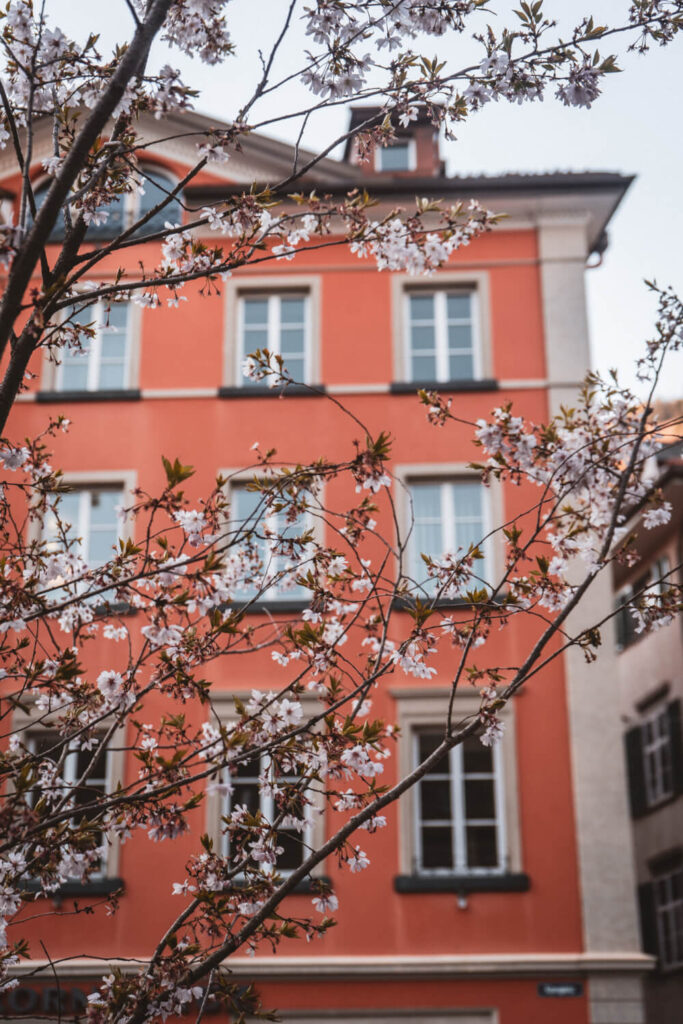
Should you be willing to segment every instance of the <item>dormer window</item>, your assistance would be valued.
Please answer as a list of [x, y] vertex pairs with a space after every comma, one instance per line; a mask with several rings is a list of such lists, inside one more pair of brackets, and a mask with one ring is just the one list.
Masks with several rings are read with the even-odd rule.
[[[174, 189], [176, 182], [165, 173], [146, 165], [141, 168], [140, 179], [143, 191], [139, 192], [122, 193], [110, 203], [102, 208], [107, 214], [106, 220], [99, 224], [91, 223], [87, 228], [86, 241], [91, 242], [114, 238], [159, 204]], [[138, 230], [140, 235], [147, 235], [163, 230], [165, 223], [182, 223], [182, 207], [178, 198], [174, 197], [163, 209], [158, 212]], [[61, 212], [49, 237], [50, 242], [58, 242], [63, 240], [65, 236], [63, 216]], [[49, 178], [34, 190], [36, 208], [40, 209], [52, 182]]]
[[413, 139], [399, 139], [387, 147], [377, 147], [376, 152], [376, 170], [381, 172], [414, 171], [416, 166], [415, 151], [415, 143]]

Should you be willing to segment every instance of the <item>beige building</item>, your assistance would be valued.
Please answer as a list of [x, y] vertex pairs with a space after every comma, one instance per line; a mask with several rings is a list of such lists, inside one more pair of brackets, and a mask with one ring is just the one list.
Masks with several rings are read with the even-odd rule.
[[[679, 1024], [683, 1017], [683, 754], [681, 709], [683, 697], [683, 621], [679, 618], [652, 633], [638, 634], [633, 616], [621, 606], [616, 618], [621, 711], [625, 727], [625, 738], [643, 950], [657, 957], [657, 969], [648, 975], [645, 988], [648, 1024]], [[683, 441], [658, 456], [658, 483], [674, 510], [670, 524], [650, 530], [637, 528], [637, 548], [642, 560], [632, 568], [616, 565], [614, 576], [615, 594], [619, 606], [648, 586], [667, 587], [667, 583], [680, 583], [683, 548]]]

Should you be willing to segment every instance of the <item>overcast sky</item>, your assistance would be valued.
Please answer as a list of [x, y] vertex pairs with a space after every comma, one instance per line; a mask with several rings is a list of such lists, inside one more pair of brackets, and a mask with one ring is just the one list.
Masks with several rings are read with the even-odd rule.
[[[490, 104], [461, 126], [458, 141], [443, 145], [450, 174], [595, 170], [619, 171], [637, 176], [609, 227], [610, 244], [601, 267], [586, 273], [594, 364], [603, 371], [616, 366], [623, 381], [636, 387], [633, 365], [642, 341], [652, 330], [654, 304], [643, 283], [643, 278], [655, 279], [660, 284], [672, 284], [683, 294], [683, 202], [681, 198], [681, 172], [683, 168], [683, 132], [681, 122], [683, 71], [683, 38], [644, 57], [628, 55], [621, 62], [625, 73], [608, 76], [603, 95], [589, 111], [564, 107], [552, 99], [519, 107], [504, 103]], [[234, 0], [226, 7], [239, 55], [211, 69], [157, 44], [153, 64], [168, 62], [182, 70], [185, 82], [202, 91], [194, 108], [228, 121], [249, 94], [259, 69], [257, 52], [278, 31], [286, 0]], [[79, 39], [90, 31], [100, 32], [102, 49], [129, 33], [130, 18], [123, 0], [47, 0], [47, 8], [65, 31]], [[601, 24], [621, 22], [628, 4], [623, 0], [546, 0], [546, 11], [567, 20], [590, 12]], [[294, 87], [286, 87], [263, 102], [255, 112], [258, 120], [286, 114], [303, 95]], [[324, 120], [314, 124], [306, 140], [312, 148], [344, 130], [348, 118], [345, 110], [327, 111]], [[660, 390], [661, 397], [683, 398], [683, 353], [671, 361]], [[306, 41], [296, 30], [290, 46], [282, 55], [282, 73], [295, 69]], [[293, 142], [286, 122], [269, 128], [269, 134]], [[439, 40], [429, 39], [427, 53], [439, 52]], [[612, 52], [616, 44], [604, 42], [604, 53]], [[510, 7], [492, 0], [492, 8]]]

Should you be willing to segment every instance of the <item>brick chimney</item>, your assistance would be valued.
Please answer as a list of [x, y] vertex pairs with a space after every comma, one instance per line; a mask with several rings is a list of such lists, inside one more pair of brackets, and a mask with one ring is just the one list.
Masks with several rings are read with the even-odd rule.
[[[404, 128], [394, 119], [395, 141], [387, 147], [373, 146], [366, 162], [361, 163], [359, 146], [356, 137], [347, 141], [344, 160], [361, 167], [365, 174], [386, 178], [411, 176], [420, 177], [436, 177], [444, 174], [444, 165], [439, 156], [439, 131], [432, 123], [426, 107], [420, 107], [417, 118]], [[369, 129], [380, 127], [386, 115], [380, 107], [359, 106], [351, 108], [350, 131], [364, 124]]]

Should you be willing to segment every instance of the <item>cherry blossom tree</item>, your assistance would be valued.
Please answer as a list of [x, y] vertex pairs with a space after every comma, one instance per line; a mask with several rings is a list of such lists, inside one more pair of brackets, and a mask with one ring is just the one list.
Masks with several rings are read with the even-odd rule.
[[[181, 1012], [210, 991], [237, 1015], [257, 1007], [219, 968], [230, 955], [299, 935], [315, 940], [332, 926], [338, 898], [319, 880], [310, 916], [294, 919], [281, 913], [282, 900], [328, 856], [358, 873], [371, 861], [372, 833], [386, 825], [383, 812], [458, 744], [476, 733], [489, 746], [502, 737], [501, 709], [521, 687], [570, 646], [594, 660], [604, 620], [574, 633], [570, 614], [615, 559], [636, 559], [628, 522], [637, 509], [646, 528], [667, 520], [671, 510], [652, 484], [648, 469], [664, 435], [649, 407], [617, 384], [590, 375], [578, 403], [546, 424], [527, 423], [506, 405], [469, 427], [482, 454], [480, 477], [520, 486], [526, 510], [465, 549], [425, 558], [421, 578], [407, 557], [410, 529], [400, 530], [390, 439], [354, 419], [358, 440], [346, 459], [283, 467], [274, 448], [255, 448], [250, 513], [236, 521], [224, 477], [198, 502], [185, 489], [194, 470], [175, 458], [163, 458], [167, 484], [160, 495], [137, 491], [126, 513], [131, 526], [106, 565], [87, 565], [63, 509], [69, 491], [49, 460], [51, 439], [69, 423], [59, 416], [35, 439], [3, 438], [0, 658], [2, 662], [0, 849], [1, 960], [6, 986], [22, 953], [21, 926], [31, 896], [55, 893], [67, 879], [91, 880], [109, 843], [144, 828], [152, 841], [171, 840], [190, 829], [191, 813], [209, 792], [229, 797], [241, 766], [266, 763], [257, 784], [270, 798], [270, 815], [236, 803], [222, 817], [222, 844], [205, 835], [173, 889], [179, 913], [138, 975], [108, 974], [88, 1007], [90, 1020], [141, 1022]], [[229, 38], [230, 5], [219, 0], [125, 0], [132, 28], [128, 47], [103, 57], [96, 37], [77, 45], [26, 0], [12, 0], [3, 16], [0, 141], [13, 149], [21, 182], [18, 219], [1, 227], [6, 282], [0, 310], [0, 339], [6, 367], [0, 390], [0, 429], [4, 430], [35, 350], [45, 348], [55, 360], [89, 335], [76, 314], [98, 301], [178, 304], [184, 283], [199, 278], [215, 289], [236, 268], [342, 243], [381, 269], [428, 273], [496, 221], [485, 209], [418, 201], [415, 212], [396, 211], [374, 220], [370, 197], [352, 190], [344, 199], [291, 193], [301, 178], [341, 140], [331, 139], [312, 156], [297, 150], [290, 173], [266, 192], [245, 191], [214, 207], [194, 211], [181, 200], [183, 188], [212, 161], [229, 159], [247, 135], [269, 123], [268, 98], [278, 88], [277, 59], [294, 17], [303, 18], [311, 47], [296, 75], [310, 99], [292, 118], [302, 134], [312, 113], [354, 97], [372, 99], [385, 115], [353, 128], [360, 153], [390, 143], [397, 123], [409, 124], [423, 108], [447, 132], [489, 101], [527, 102], [552, 93], [565, 105], [591, 106], [617, 58], [599, 54], [597, 42], [613, 37], [638, 50], [670, 42], [683, 26], [683, 4], [670, 0], [637, 0], [624, 8], [624, 22], [610, 29], [584, 17], [564, 40], [540, 3], [522, 3], [511, 28], [494, 33], [481, 0], [321, 0], [288, 4], [255, 92], [227, 129], [208, 130], [197, 141], [197, 162], [181, 182], [116, 239], [84, 247], [89, 227], [105, 222], [118, 198], [145, 186], [140, 115], [188, 109], [195, 96], [172, 67], [148, 71], [149, 50], [156, 36], [210, 64], [238, 59]], [[395, 725], [372, 717], [373, 695], [393, 673], [428, 679], [447, 663], [451, 704], [436, 750], [392, 787], [382, 786], [383, 765], [394, 749]], [[282, 682], [235, 704], [229, 722], [216, 711], [211, 672], [221, 659], [264, 651]], [[660, 317], [640, 369], [653, 391], [666, 354], [682, 345], [683, 306], [670, 291], [657, 289]], [[125, 752], [140, 765], [136, 779], [108, 794], [87, 795], [96, 758], [125, 729]], [[645, 586], [630, 599], [638, 630], [657, 629], [681, 609], [674, 569], [664, 584]], [[493, 630], [513, 628], [521, 616], [533, 623], [533, 644], [514, 668], [475, 660]], [[118, 272], [112, 285], [97, 281], [99, 267], [144, 240], [159, 241], [160, 262]], [[309, 607], [300, 615], [250, 618], [245, 613], [275, 586], [305, 594]], [[52, 184], [37, 203], [33, 153], [36, 125], [48, 118], [55, 149], [44, 165]], [[294, 384], [280, 357], [261, 349], [247, 360], [251, 376]], [[449, 54], [466, 35], [481, 51], [466, 67], [421, 55], [435, 40]], [[433, 392], [419, 395], [435, 431], [462, 424], [448, 402]], [[339, 812], [342, 824], [316, 846], [307, 837], [305, 820], [327, 808]], [[83, 666], [95, 643], [111, 645], [111, 667], [92, 676]], [[461, 720], [454, 695], [466, 687], [479, 696], [479, 713]], [[145, 233], [150, 220], [182, 204], [183, 222]], [[484, 554], [494, 535], [506, 550], [497, 577]], [[298, 867], [285, 874], [280, 869], [285, 840], [299, 849]], [[344, 481], [345, 505], [326, 502], [324, 483]], [[49, 731], [50, 742], [37, 750], [28, 740], [37, 723]], [[150, 696], [162, 694], [169, 713], [149, 719]], [[92, 754], [67, 778], [66, 762], [82, 751]], [[203, 709], [203, 725], [195, 728], [186, 706]], [[57, 249], [48, 242], [57, 224], [65, 236]], [[215, 245], [200, 241], [198, 227], [215, 232]], [[353, 416], [335, 401], [339, 417]], [[458, 608], [444, 615], [444, 599]]]

